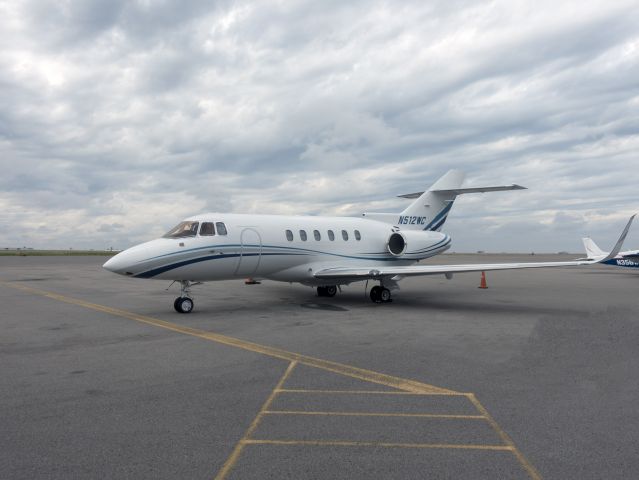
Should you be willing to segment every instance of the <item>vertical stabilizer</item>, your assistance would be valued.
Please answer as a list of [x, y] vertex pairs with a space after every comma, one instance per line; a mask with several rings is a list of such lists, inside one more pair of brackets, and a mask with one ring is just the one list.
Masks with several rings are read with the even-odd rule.
[[601, 257], [606, 255], [606, 252], [602, 251], [594, 241], [590, 237], [586, 237], [581, 239], [582, 241], [588, 258], [596, 258]]
[[452, 207], [457, 194], [454, 190], [461, 188], [465, 178], [465, 173], [459, 170], [450, 170], [443, 176], [436, 181], [428, 190], [424, 192], [400, 214], [399, 224], [402, 229], [414, 229], [438, 231], [442, 228]]

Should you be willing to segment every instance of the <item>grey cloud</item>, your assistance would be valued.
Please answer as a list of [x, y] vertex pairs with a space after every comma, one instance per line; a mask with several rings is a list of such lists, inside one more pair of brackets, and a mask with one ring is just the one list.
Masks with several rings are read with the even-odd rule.
[[[140, 241], [160, 233], [184, 216], [202, 209], [324, 213], [401, 209], [404, 203], [393, 195], [422, 189], [452, 166], [467, 170], [473, 183], [521, 183], [531, 188], [528, 192], [461, 198], [447, 224], [461, 249], [537, 249], [552, 237], [553, 250], [568, 250], [585, 229], [601, 229], [604, 239], [614, 235], [621, 217], [638, 207], [634, 176], [639, 163], [635, 153], [639, 146], [638, 89], [635, 78], [639, 77], [639, 15], [630, 3], [541, 3], [533, 9], [503, 1], [484, 6], [471, 2], [232, 2], [29, 2], [0, 18], [0, 28], [8, 33], [0, 46], [0, 203], [0, 226], [23, 221], [27, 233], [44, 217], [52, 224], [48, 241], [66, 246], [70, 237], [87, 246]], [[29, 232], [24, 238], [0, 238], [0, 244], [37, 237]], [[55, 223], [91, 226], [66, 230]]]

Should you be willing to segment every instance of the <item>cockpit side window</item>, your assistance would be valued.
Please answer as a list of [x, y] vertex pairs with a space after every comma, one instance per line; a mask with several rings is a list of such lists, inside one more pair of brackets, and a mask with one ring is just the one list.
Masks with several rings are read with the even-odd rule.
[[167, 238], [175, 238], [192, 237], [196, 236], [198, 230], [199, 222], [195, 221], [184, 221], [179, 224], [168, 232], [162, 237]]
[[217, 231], [218, 235], [227, 235], [227, 230], [225, 224], [222, 222], [216, 222], [215, 226], [216, 226]]
[[210, 236], [215, 235], [215, 231], [214, 224], [211, 222], [203, 222], [200, 228], [200, 235], [203, 236]]

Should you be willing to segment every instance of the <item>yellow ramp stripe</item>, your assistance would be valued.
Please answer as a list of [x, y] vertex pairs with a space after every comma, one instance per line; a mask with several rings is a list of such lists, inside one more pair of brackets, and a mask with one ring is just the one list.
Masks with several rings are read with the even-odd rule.
[[111, 307], [101, 305], [19, 284], [7, 282], [0, 282], [7, 286], [60, 301], [143, 323], [180, 333], [265, 355], [313, 367], [346, 376], [410, 392], [424, 394], [458, 394], [458, 392], [415, 381], [343, 364], [270, 347], [199, 329], [184, 326], [177, 324]]
[[475, 450], [512, 451], [512, 447], [507, 445], [501, 445], [447, 444], [424, 444], [402, 443], [380, 442], [333, 441], [317, 441], [311, 440], [307, 441], [287, 440], [271, 440], [249, 439], [242, 442], [247, 445], [295, 445], [318, 446], [360, 447], [375, 447], [398, 448], [433, 449], [452, 449]]

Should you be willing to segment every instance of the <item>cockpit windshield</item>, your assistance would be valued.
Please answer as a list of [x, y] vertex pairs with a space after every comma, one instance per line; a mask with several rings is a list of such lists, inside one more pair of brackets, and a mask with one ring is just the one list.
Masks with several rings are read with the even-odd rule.
[[195, 221], [186, 221], [182, 222], [173, 228], [162, 237], [165, 238], [173, 238], [192, 237], [196, 236], [198, 230], [199, 222]]

